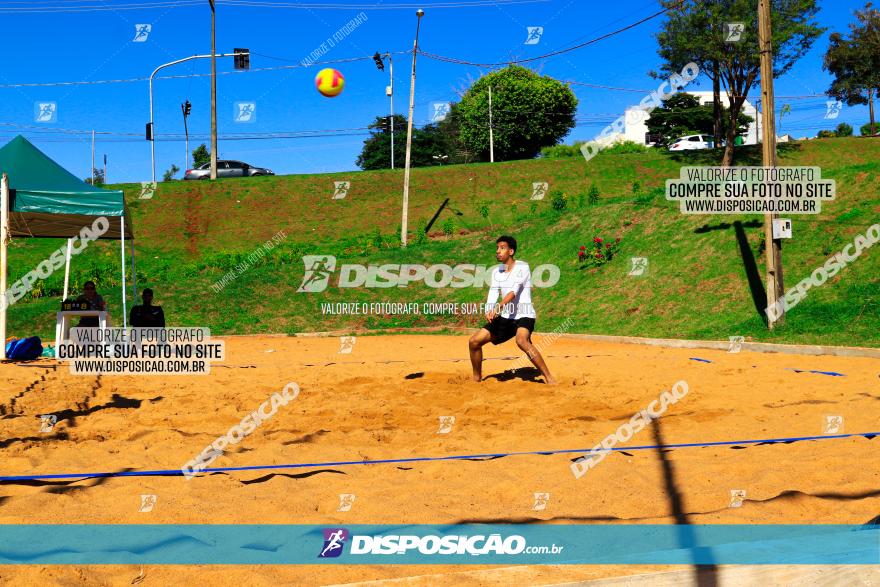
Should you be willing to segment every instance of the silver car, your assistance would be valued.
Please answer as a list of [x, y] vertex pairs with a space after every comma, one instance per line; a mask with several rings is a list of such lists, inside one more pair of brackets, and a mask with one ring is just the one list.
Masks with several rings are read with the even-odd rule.
[[[273, 171], [269, 169], [250, 166], [249, 164], [240, 161], [232, 160], [217, 160], [217, 178], [263, 176], [274, 175]], [[195, 168], [186, 170], [183, 180], [195, 180], [210, 179], [210, 163], [206, 163]]]

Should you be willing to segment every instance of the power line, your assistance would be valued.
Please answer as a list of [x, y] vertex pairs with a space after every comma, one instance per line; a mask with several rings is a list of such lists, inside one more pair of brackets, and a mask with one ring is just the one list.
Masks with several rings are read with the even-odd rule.
[[[550, 0], [448, 0], [431, 4], [419, 3], [366, 4], [350, 3], [343, 4], [325, 3], [272, 2], [267, 0], [219, 0], [217, 4], [233, 7], [274, 8], [317, 10], [394, 10], [414, 8], [445, 9], [471, 8], [488, 6], [533, 4], [547, 2]], [[203, 0], [156, 0], [152, 2], [126, 2], [115, 4], [90, 4], [81, 0], [52, 0], [48, 2], [32, 2], [12, 1], [0, 3], [0, 13], [5, 14], [91, 13], [96, 12], [156, 9], [168, 9], [204, 5]]]

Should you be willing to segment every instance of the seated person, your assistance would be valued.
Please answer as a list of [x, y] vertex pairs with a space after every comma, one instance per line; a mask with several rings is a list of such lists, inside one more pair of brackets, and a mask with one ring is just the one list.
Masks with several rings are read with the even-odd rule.
[[130, 323], [132, 327], [137, 327], [142, 328], [146, 327], [153, 328], [165, 327], [165, 319], [162, 307], [152, 305], [153, 295], [153, 290], [149, 288], [145, 288], [142, 293], [143, 304], [139, 305], [133, 306], [130, 313]]
[[[95, 281], [86, 281], [83, 287], [83, 293], [76, 298], [76, 302], [88, 302], [88, 310], [106, 311], [106, 303], [98, 293], [97, 295]], [[99, 320], [97, 316], [82, 316], [77, 327], [99, 327]]]

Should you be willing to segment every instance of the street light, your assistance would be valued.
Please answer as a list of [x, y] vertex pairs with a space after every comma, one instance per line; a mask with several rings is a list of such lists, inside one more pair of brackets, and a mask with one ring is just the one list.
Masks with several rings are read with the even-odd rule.
[[418, 38], [420, 27], [420, 21], [425, 12], [421, 8], [416, 11], [417, 21], [417, 26], [413, 49], [409, 109], [405, 166], [401, 231], [401, 238], [402, 246], [406, 248], [407, 240], [408, 204], [411, 163], [412, 131], [413, 123], [414, 97], [414, 90], [416, 74], [416, 58], [418, 50]]
[[448, 161], [448, 155], [432, 155], [433, 159], [438, 161], [441, 166], [447, 159]]
[[[386, 87], [386, 94], [390, 99], [390, 108], [389, 125], [391, 136], [391, 169], [395, 169], [394, 160], [395, 156], [394, 151], [394, 118], [393, 95], [393, 61], [390, 53], [383, 54], [389, 60], [389, 71], [390, 85]], [[384, 63], [382, 59], [383, 56], [376, 52], [373, 57], [375, 63], [379, 71], [384, 71]]]

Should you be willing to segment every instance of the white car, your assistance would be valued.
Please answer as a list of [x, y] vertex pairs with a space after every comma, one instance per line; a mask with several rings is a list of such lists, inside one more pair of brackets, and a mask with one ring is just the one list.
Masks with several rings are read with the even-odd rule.
[[675, 140], [669, 148], [670, 151], [679, 151], [688, 150], [709, 149], [714, 148], [714, 137], [706, 135], [688, 135]]

